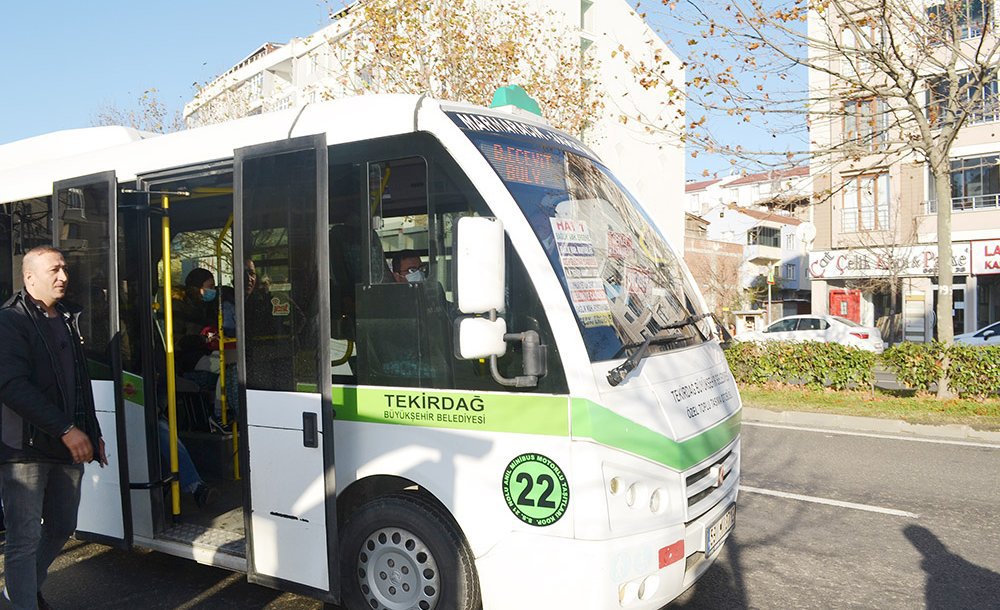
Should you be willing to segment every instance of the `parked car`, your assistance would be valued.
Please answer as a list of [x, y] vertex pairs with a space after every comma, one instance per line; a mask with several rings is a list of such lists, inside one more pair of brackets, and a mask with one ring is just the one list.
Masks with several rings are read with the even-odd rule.
[[881, 353], [885, 347], [879, 329], [861, 325], [851, 320], [837, 316], [825, 315], [798, 315], [782, 318], [760, 331], [753, 331], [742, 333], [735, 338], [741, 341], [786, 341], [799, 342], [810, 341], [840, 343], [844, 345]]
[[996, 322], [976, 331], [957, 335], [954, 338], [954, 342], [957, 343], [972, 345], [1000, 345], [1000, 322]]

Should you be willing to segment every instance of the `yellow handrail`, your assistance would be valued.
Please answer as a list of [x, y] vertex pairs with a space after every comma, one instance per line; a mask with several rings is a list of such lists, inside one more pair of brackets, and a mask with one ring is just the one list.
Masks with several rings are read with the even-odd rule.
[[[225, 347], [226, 343], [234, 343], [236, 338], [226, 338], [223, 323], [223, 300], [220, 290], [218, 300], [219, 359], [221, 419], [223, 427], [229, 425], [228, 414], [228, 404], [226, 390], [226, 376]], [[234, 216], [230, 214], [224, 227], [219, 234], [215, 243], [217, 262], [216, 267], [220, 274], [222, 269], [222, 248], [226, 235], [232, 228]], [[234, 420], [231, 426], [233, 442], [233, 457], [234, 479], [239, 481], [238, 430]], [[236, 272], [236, 262], [234, 259], [233, 264], [234, 281]]]
[[169, 213], [169, 197], [164, 193], [161, 197], [161, 206], [164, 213], [161, 222], [163, 261], [163, 279], [167, 392], [167, 412], [169, 435], [170, 469], [172, 476], [171, 487], [172, 515], [180, 515], [180, 490], [178, 456], [178, 432], [176, 408], [176, 376], [173, 330], [171, 258], [171, 243]]

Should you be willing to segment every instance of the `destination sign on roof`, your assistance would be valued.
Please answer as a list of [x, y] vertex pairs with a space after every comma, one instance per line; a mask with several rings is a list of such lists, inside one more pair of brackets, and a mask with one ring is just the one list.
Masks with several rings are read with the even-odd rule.
[[445, 112], [462, 131], [521, 137], [537, 140], [564, 148], [585, 156], [593, 158], [593, 154], [582, 144], [567, 135], [551, 129], [511, 119], [500, 117], [461, 112]]

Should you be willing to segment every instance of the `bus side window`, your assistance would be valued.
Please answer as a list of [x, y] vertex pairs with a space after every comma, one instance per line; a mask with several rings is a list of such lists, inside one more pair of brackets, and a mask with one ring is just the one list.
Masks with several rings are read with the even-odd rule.
[[368, 191], [367, 203], [368, 229], [365, 233], [371, 241], [369, 249], [369, 282], [360, 288], [358, 295], [358, 360], [360, 383], [423, 387], [447, 387], [451, 386], [449, 316], [445, 303], [443, 286], [434, 277], [437, 254], [428, 241], [432, 220], [427, 193], [427, 163], [423, 157], [413, 156], [367, 163]]
[[362, 271], [364, 262], [363, 249], [370, 242], [364, 235], [358, 203], [364, 196], [361, 180], [363, 164], [357, 163], [330, 163], [329, 170], [329, 251], [331, 334], [331, 353], [334, 381], [340, 383], [355, 383], [356, 359], [355, 334], [356, 316], [356, 287], [364, 281]]
[[[473, 390], [500, 390], [485, 361], [458, 360], [454, 354], [454, 323], [458, 314], [455, 303], [453, 254], [455, 250], [457, 221], [464, 216], [492, 215], [484, 200], [452, 158], [432, 137], [421, 134], [383, 140], [357, 153], [372, 160], [351, 170], [361, 179], [365, 194], [354, 194], [362, 224], [353, 234], [353, 239], [368, 239], [366, 277], [359, 281], [355, 291], [357, 379], [358, 384]], [[566, 392], [566, 381], [552, 334], [531, 280], [512, 245], [507, 243], [507, 303], [505, 317], [512, 331], [537, 330], [548, 348], [548, 372], [531, 391]], [[498, 367], [509, 377], [520, 373], [521, 357], [518, 346], [511, 345]], [[331, 233], [331, 258], [336, 247]], [[378, 154], [405, 151], [411, 154]]]

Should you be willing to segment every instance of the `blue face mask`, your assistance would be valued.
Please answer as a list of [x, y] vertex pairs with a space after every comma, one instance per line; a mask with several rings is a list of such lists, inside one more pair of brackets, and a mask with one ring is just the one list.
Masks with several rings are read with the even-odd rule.
[[203, 293], [202, 292], [202, 297], [203, 301], [208, 302], [215, 300], [217, 293], [216, 289], [210, 289], [205, 289]]
[[425, 280], [426, 276], [422, 270], [417, 269], [412, 271], [405, 276], [408, 282], [420, 282]]

